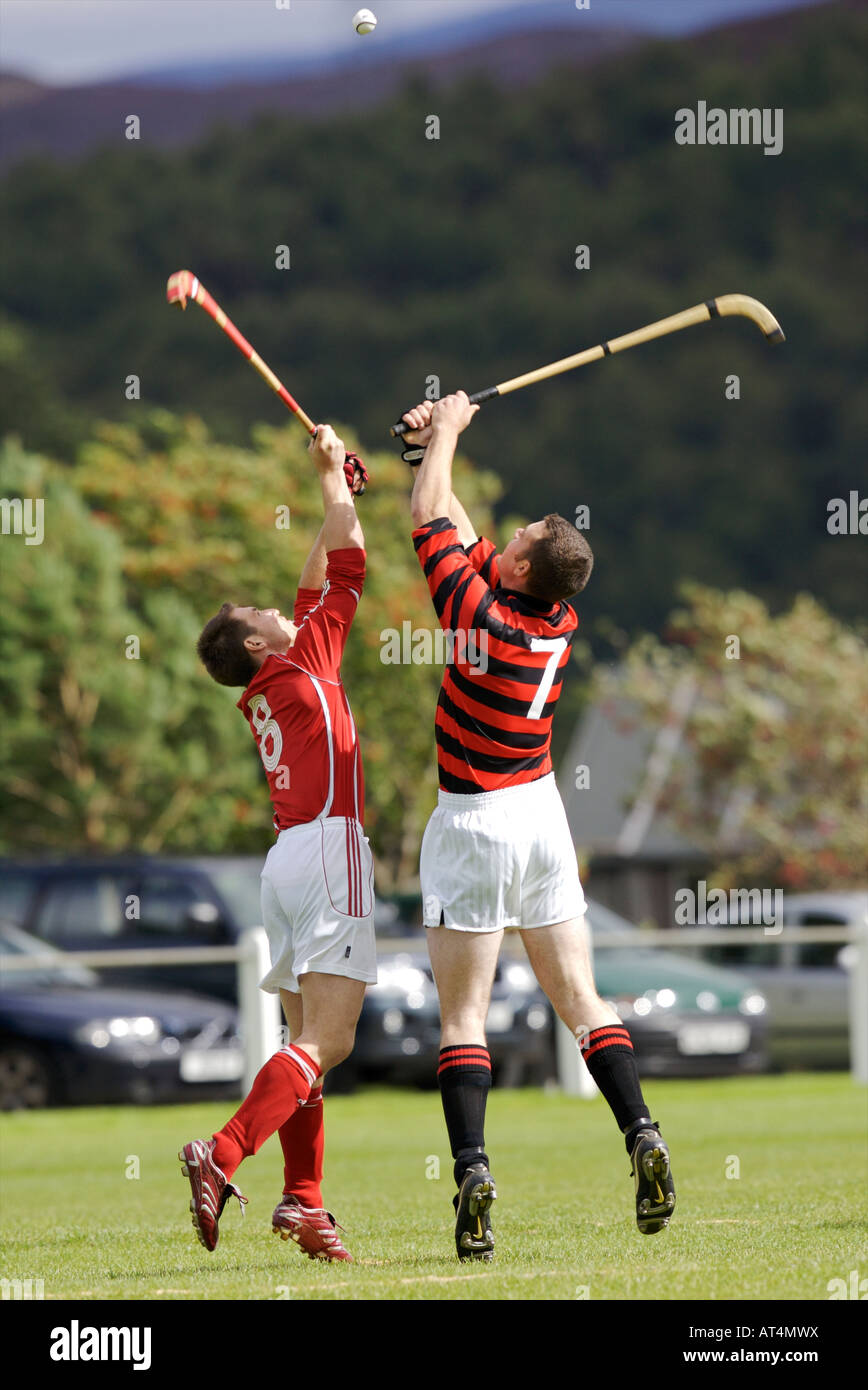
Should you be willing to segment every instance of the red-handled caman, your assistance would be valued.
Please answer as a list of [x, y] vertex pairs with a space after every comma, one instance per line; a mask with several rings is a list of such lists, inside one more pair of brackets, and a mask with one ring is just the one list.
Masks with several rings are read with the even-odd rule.
[[[169, 277], [167, 284], [167, 302], [179, 304], [182, 310], [186, 308], [187, 299], [194, 300], [216, 322], [286, 406], [300, 421], [310, 435], [316, 434], [316, 425], [233, 323], [197, 277], [188, 270], [180, 270]], [[346, 456], [360, 485], [351, 489], [360, 495], [364, 490], [368, 475], [361, 460], [355, 454], [350, 453]], [[348, 483], [352, 475], [348, 469]]]

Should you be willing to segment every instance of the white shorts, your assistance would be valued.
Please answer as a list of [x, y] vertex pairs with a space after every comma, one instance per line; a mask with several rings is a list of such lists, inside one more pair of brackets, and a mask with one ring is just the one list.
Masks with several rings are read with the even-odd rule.
[[577, 860], [564, 808], [552, 773], [536, 781], [488, 793], [463, 795], [439, 791], [438, 805], [428, 823], [423, 840], [420, 865], [424, 926], [444, 925], [459, 930], [481, 932], [548, 925], [582, 916], [586, 907], [578, 871]]
[[261, 899], [263, 922], [269, 940], [272, 968], [260, 983], [260, 988], [273, 995], [281, 988], [300, 994], [299, 977], [308, 972], [331, 974], [374, 984], [377, 978], [374, 926], [373, 859], [361, 825], [353, 818], [331, 817], [282, 830], [267, 857], [261, 876]]

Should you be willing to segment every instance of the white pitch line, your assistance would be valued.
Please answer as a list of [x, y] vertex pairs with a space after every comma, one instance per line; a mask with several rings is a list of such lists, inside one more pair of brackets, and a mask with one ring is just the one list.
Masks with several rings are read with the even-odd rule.
[[[459, 1274], [448, 1276], [439, 1276], [435, 1275], [403, 1277], [397, 1281], [403, 1285], [425, 1283], [436, 1283], [440, 1284], [457, 1282], [462, 1283], [473, 1282], [493, 1277], [493, 1273], [481, 1271], [476, 1274]], [[515, 1279], [531, 1280], [539, 1278], [568, 1276], [576, 1278], [576, 1270], [556, 1270], [522, 1272], [501, 1268], [497, 1272]], [[328, 1290], [349, 1287], [360, 1287], [357, 1280], [330, 1281], [324, 1288]], [[315, 1292], [319, 1294], [325, 1290], [313, 1284], [289, 1285], [290, 1292]]]

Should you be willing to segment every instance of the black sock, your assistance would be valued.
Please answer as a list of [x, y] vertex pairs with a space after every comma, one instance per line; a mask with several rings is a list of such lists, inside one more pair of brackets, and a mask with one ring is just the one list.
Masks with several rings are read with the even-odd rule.
[[582, 1056], [594, 1081], [611, 1108], [620, 1129], [625, 1132], [639, 1120], [650, 1116], [640, 1086], [633, 1048], [628, 1031], [622, 1024], [596, 1028], [590, 1032], [582, 1045]]
[[487, 1048], [482, 1045], [466, 1045], [441, 1048], [439, 1056], [438, 1079], [452, 1154], [455, 1160], [454, 1173], [456, 1182], [459, 1186], [466, 1171], [472, 1164], [481, 1162], [488, 1166], [488, 1158], [484, 1149], [484, 1125], [487, 1095], [491, 1085], [491, 1063]]

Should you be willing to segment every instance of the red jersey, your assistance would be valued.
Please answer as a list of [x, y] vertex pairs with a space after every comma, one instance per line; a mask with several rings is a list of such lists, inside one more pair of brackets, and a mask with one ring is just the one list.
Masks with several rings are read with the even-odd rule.
[[364, 793], [362, 765], [354, 723], [340, 674], [343, 651], [363, 587], [365, 572], [365, 551], [356, 547], [328, 551], [325, 583], [322, 591], [299, 589], [292, 619], [299, 628], [294, 643], [285, 655], [269, 654], [238, 701], [256, 740], [269, 782], [276, 831], [330, 816], [364, 817]]
[[455, 794], [477, 794], [537, 780], [552, 771], [550, 749], [552, 721], [578, 619], [567, 602], [553, 603], [501, 587], [495, 546], [482, 538], [465, 551], [449, 518], [436, 518], [413, 532], [414, 543], [442, 627], [454, 635], [451, 660], [445, 668], [435, 719], [440, 787]]

